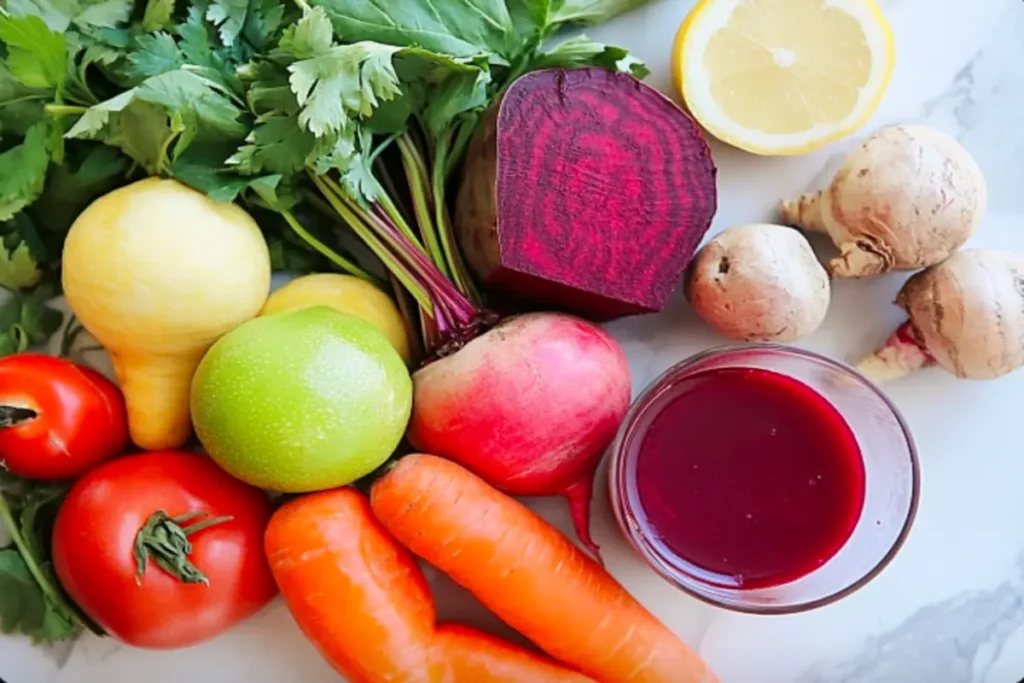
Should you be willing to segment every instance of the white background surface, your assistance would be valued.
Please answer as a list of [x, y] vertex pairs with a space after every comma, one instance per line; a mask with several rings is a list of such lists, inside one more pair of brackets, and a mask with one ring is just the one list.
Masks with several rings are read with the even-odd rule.
[[[758, 617], [733, 614], [702, 605], [664, 584], [627, 550], [609, 514], [605, 489], [598, 487], [593, 531], [610, 569], [633, 594], [704, 655], [725, 683], [1014, 683], [1024, 678], [1024, 406], [1024, 372], [984, 384], [959, 381], [932, 369], [887, 388], [913, 429], [921, 454], [923, 487], [918, 521], [903, 551], [881, 576], [857, 593], [833, 606], [791, 617]], [[713, 143], [719, 174], [719, 212], [711, 232], [739, 223], [772, 220], [779, 200], [825, 182], [853, 142], [884, 124], [911, 121], [933, 124], [959, 137], [979, 161], [990, 183], [989, 217], [972, 243], [1024, 252], [1024, 4], [1019, 0], [880, 0], [897, 38], [897, 65], [892, 84], [875, 118], [857, 135], [803, 158], [762, 159]], [[53, 650], [34, 648], [23, 639], [0, 638], [0, 676], [8, 683], [107, 683], [111, 681], [273, 683], [288, 680], [323, 683], [339, 680], [298, 632], [279, 599], [258, 616], [218, 640], [183, 652], [157, 653], [132, 650], [91, 636]], [[823, 329], [802, 345], [852, 362], [883, 340], [901, 316], [890, 303], [904, 277], [891, 275], [868, 282], [836, 283], [833, 304]], [[609, 326], [629, 352], [636, 394], [664, 368], [694, 352], [724, 342], [695, 319], [678, 297], [664, 314], [619, 321]], [[592, 37], [628, 46], [652, 66], [650, 82], [668, 93], [670, 47], [676, 27], [694, 3], [689, 0], [655, 0], [643, 9], [589, 33]], [[505, 632], [461, 591], [438, 578], [436, 594], [442, 616], [460, 618]], [[539, 500], [530, 504], [565, 529], [569, 519], [560, 500]], [[821, 257], [830, 256], [828, 245], [816, 241]]]

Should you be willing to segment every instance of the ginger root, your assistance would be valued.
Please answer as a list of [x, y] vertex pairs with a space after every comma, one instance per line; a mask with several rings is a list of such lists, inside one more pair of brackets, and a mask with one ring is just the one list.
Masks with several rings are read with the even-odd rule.
[[836, 277], [864, 277], [894, 271], [918, 270], [941, 262], [959, 249], [974, 232], [982, 219], [987, 205], [987, 188], [982, 172], [973, 158], [955, 139], [933, 128], [917, 125], [886, 127], [870, 137], [847, 157], [828, 188], [782, 203], [783, 222], [805, 230], [826, 232], [842, 253], [829, 263], [829, 272]]

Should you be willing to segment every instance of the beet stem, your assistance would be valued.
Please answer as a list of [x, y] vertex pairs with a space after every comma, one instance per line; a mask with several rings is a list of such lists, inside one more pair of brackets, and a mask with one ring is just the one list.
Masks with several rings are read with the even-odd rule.
[[394, 274], [427, 314], [433, 314], [432, 301], [425, 290], [419, 284], [408, 270], [383, 242], [379, 240], [364, 220], [365, 210], [353, 210], [346, 204], [344, 194], [336, 195], [330, 186], [325, 182], [325, 178], [311, 173], [311, 178], [322, 194], [335, 211], [353, 230], [384, 264], [390, 272]]
[[416, 300], [429, 324], [424, 324], [425, 353], [430, 357], [440, 348], [449, 346], [452, 341], [458, 347], [465, 343], [469, 334], [478, 334], [482, 325], [481, 313], [430, 260], [425, 250], [416, 239], [410, 239], [407, 233], [411, 231], [406, 224], [396, 222], [385, 204], [378, 202], [366, 208], [350, 196], [340, 184], [329, 176], [309, 173], [314, 183], [331, 206], [381, 260]]
[[355, 264], [330, 248], [306, 230], [299, 222], [290, 211], [282, 209], [277, 211], [297, 236], [298, 236], [316, 251], [325, 257], [344, 272], [360, 278], [383, 288], [383, 283], [378, 279]]
[[437, 234], [433, 224], [431, 216], [433, 209], [429, 202], [429, 197], [425, 187], [426, 168], [416, 148], [407, 135], [403, 135], [398, 141], [407, 182], [413, 199], [414, 213], [429, 256], [445, 277], [450, 276]]
[[457, 247], [456, 241], [445, 199], [445, 194], [447, 159], [451, 137], [450, 133], [437, 143], [432, 171], [433, 202], [435, 213], [435, 224], [440, 235], [441, 245], [450, 272], [457, 288], [474, 302], [479, 303], [479, 295], [472, 283]]

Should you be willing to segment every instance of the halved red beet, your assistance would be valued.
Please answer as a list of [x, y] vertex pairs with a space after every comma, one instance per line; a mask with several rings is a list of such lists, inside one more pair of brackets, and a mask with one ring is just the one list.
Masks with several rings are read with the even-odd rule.
[[456, 206], [455, 226], [466, 259], [486, 287], [499, 293], [600, 320], [661, 310], [680, 279], [716, 212], [716, 170], [703, 134], [688, 114], [661, 93], [627, 74], [593, 68], [572, 70], [553, 69], [530, 73], [516, 80], [482, 123], [469, 150]]

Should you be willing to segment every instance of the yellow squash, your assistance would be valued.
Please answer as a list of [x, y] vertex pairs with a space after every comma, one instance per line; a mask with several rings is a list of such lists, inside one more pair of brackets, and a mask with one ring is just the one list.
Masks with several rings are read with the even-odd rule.
[[88, 331], [108, 350], [126, 398], [132, 439], [141, 448], [154, 450], [181, 447], [190, 437], [189, 397], [191, 378], [204, 353], [218, 338], [259, 313], [269, 293], [271, 272], [268, 248], [255, 221], [235, 204], [217, 203], [176, 181], [151, 178], [120, 188], [94, 201], [78, 218], [69, 232], [63, 252], [63, 287], [69, 306]]

